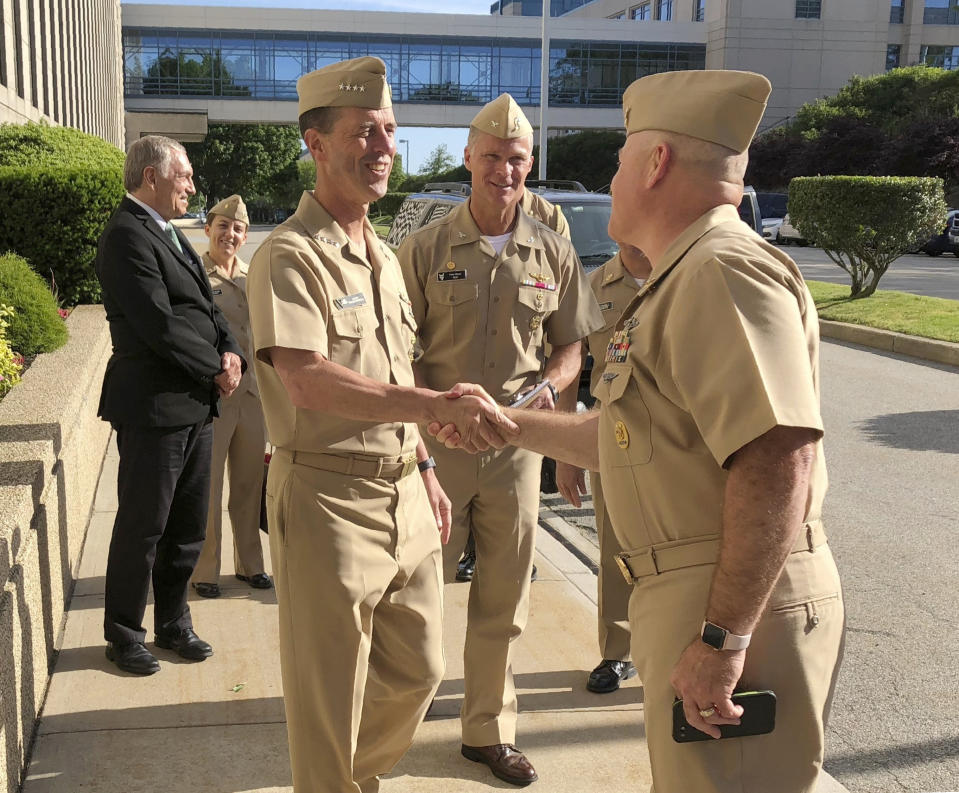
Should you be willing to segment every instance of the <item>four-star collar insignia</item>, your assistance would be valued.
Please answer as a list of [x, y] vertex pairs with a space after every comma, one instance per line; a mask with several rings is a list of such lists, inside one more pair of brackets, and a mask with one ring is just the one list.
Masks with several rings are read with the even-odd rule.
[[327, 237], [319, 235], [315, 236], [315, 238], [317, 241], [325, 243], [330, 245], [336, 248], [340, 247], [340, 243], [337, 241]]
[[341, 83], [338, 87], [340, 91], [351, 92], [349, 91], [365, 92], [365, 85], [345, 83]]

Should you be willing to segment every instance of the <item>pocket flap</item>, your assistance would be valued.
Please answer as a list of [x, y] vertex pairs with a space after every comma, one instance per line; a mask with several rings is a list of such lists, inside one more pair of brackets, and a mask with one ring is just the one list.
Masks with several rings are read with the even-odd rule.
[[446, 284], [444, 288], [438, 290], [437, 301], [442, 304], [451, 306], [478, 299], [478, 283], [468, 282], [453, 282]]
[[361, 308], [336, 311], [332, 314], [332, 323], [337, 336], [344, 338], [362, 338], [372, 333], [380, 324], [371, 306]]
[[558, 296], [557, 292], [544, 289], [520, 286], [518, 292], [517, 301], [536, 312], [543, 313], [548, 313], [556, 311], [558, 307]]

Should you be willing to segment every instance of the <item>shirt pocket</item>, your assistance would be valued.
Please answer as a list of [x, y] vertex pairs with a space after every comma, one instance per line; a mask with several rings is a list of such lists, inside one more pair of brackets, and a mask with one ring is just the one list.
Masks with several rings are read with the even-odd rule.
[[430, 309], [428, 320], [431, 325], [431, 336], [438, 331], [449, 338], [453, 344], [466, 340], [472, 339], [476, 331], [477, 318], [478, 284], [466, 280], [442, 284], [438, 284], [429, 299]]
[[606, 416], [600, 424], [600, 453], [611, 467], [646, 465], [651, 462], [652, 454], [651, 434], [652, 430], [650, 414], [629, 365], [607, 364], [607, 369], [601, 377], [596, 390]]
[[516, 311], [514, 313], [514, 320], [515, 328], [524, 348], [537, 347], [542, 343], [544, 332], [544, 324], [549, 315], [558, 309], [558, 295], [554, 290], [539, 289], [532, 287], [520, 286], [518, 290]]
[[364, 340], [372, 339], [380, 323], [371, 306], [335, 311], [332, 315], [332, 332], [329, 339], [330, 347], [330, 361], [358, 370]]

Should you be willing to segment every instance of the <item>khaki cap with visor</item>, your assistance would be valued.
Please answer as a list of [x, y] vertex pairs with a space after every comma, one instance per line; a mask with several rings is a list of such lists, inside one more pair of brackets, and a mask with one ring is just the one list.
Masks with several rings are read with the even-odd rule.
[[392, 107], [390, 87], [386, 80], [386, 67], [384, 62], [377, 57], [366, 56], [331, 64], [302, 76], [297, 80], [298, 108], [299, 115], [316, 108], [331, 107], [357, 107], [371, 109], [381, 109]]
[[635, 81], [625, 91], [623, 101], [626, 135], [646, 130], [662, 130], [681, 134], [716, 143], [740, 153], [748, 148], [762, 118], [771, 89], [769, 79], [757, 73], [729, 70], [690, 70], [653, 74]]
[[213, 216], [221, 216], [233, 220], [242, 222], [249, 227], [249, 217], [247, 212], [247, 208], [240, 195], [233, 194], [214, 205], [207, 213], [207, 225]]
[[523, 112], [509, 93], [504, 93], [483, 107], [471, 121], [470, 126], [478, 131], [489, 134], [501, 139], [512, 139], [533, 135], [533, 128]]

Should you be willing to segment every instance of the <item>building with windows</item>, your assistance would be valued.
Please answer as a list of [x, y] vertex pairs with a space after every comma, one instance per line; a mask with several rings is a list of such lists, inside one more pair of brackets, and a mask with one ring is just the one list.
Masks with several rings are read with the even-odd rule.
[[[123, 6], [123, 70], [128, 139], [156, 126], [162, 117], [171, 129], [176, 119], [203, 131], [207, 122], [292, 122], [295, 114], [295, 81], [302, 74], [336, 60], [370, 54], [386, 61], [401, 125], [465, 127], [479, 106], [507, 90], [525, 107], [534, 127], [539, 124], [542, 0], [498, 0], [490, 16], [152, 5]], [[894, 66], [918, 63], [959, 68], [959, 11], [952, 0], [549, 0], [556, 17], [549, 22], [549, 125], [552, 130], [622, 127], [620, 96], [631, 81], [647, 74], [669, 70], [711, 68], [745, 69], [765, 74], [774, 85], [763, 128], [783, 123], [804, 103], [838, 92], [853, 75], [874, 75]]]
[[74, 127], [98, 136], [118, 146], [124, 145], [122, 65], [117, 56], [121, 46], [120, 0], [0, 0], [0, 123], [38, 121]]

